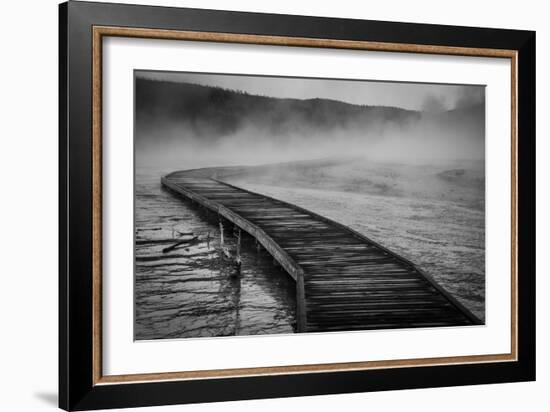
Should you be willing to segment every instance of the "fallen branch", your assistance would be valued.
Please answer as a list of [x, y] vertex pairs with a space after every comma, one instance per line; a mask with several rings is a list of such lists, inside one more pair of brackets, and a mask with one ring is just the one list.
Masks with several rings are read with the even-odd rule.
[[194, 236], [192, 239], [182, 240], [178, 242], [177, 242], [173, 245], [163, 249], [162, 252], [163, 253], [167, 253], [173, 250], [177, 247], [181, 245], [185, 244], [189, 245], [194, 243], [198, 241], [198, 236]]
[[172, 238], [174, 238], [176, 233], [179, 235], [176, 237], [188, 236], [192, 236], [195, 234], [192, 232], [182, 232], [176, 229], [174, 225], [171, 229], [172, 233]]

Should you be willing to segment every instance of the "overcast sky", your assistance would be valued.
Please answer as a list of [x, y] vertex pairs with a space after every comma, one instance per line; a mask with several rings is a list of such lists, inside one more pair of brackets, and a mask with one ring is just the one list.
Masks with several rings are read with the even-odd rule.
[[337, 80], [231, 75], [187, 73], [183, 72], [168, 72], [136, 71], [137, 76], [147, 78], [199, 84], [243, 91], [256, 95], [276, 97], [305, 99], [314, 98], [324, 98], [338, 100], [354, 104], [366, 105], [391, 106], [415, 110], [436, 111], [447, 110], [472, 104], [484, 102], [484, 86], [474, 86], [387, 82], [348, 80]]

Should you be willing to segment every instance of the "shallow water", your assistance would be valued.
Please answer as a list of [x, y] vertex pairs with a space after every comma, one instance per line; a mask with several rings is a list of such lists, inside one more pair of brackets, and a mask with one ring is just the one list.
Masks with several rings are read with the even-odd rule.
[[[295, 332], [295, 284], [287, 274], [273, 263], [273, 259], [264, 251], [258, 251], [252, 238], [243, 236], [241, 256], [242, 260], [241, 275], [236, 277], [233, 263], [222, 258], [220, 250], [220, 231], [217, 218], [161, 187], [160, 177], [163, 173], [142, 172], [136, 176], [136, 203], [135, 339], [154, 339], [290, 333]], [[456, 188], [451, 192], [447, 190], [444, 197], [412, 191], [396, 196], [357, 190], [335, 190], [339, 185], [330, 186], [321, 184], [298, 187], [293, 175], [291, 184], [276, 179], [266, 182], [256, 174], [224, 179], [244, 188], [296, 204], [351, 227], [412, 261], [438, 281], [441, 285], [481, 319], [485, 319], [485, 255], [484, 212], [482, 195], [465, 193]], [[237, 240], [228, 226], [224, 231], [225, 244], [234, 254]], [[182, 240], [189, 241], [165, 254], [162, 250]], [[433, 181], [420, 183], [420, 187], [433, 188]]]
[[[257, 251], [253, 240], [243, 235], [241, 255], [242, 263], [240, 276], [235, 276], [235, 266], [220, 255], [220, 231], [215, 215], [208, 215], [160, 186], [160, 175], [136, 175], [136, 210], [135, 328], [134, 333], [137, 340], [152, 339], [288, 333], [293, 333], [295, 326], [295, 285], [285, 272], [273, 264], [272, 258], [265, 251]], [[236, 247], [236, 239], [232, 234], [232, 228], [225, 228], [224, 244], [233, 252]], [[191, 241], [168, 252], [162, 250], [181, 240]], [[199, 237], [193, 241], [193, 236]]]
[[267, 185], [253, 183], [253, 179], [241, 178], [233, 182], [241, 187], [298, 205], [346, 225], [414, 262], [481, 319], [485, 319], [485, 222], [483, 209], [467, 206], [454, 201], [416, 197], [400, 197], [375, 194]]

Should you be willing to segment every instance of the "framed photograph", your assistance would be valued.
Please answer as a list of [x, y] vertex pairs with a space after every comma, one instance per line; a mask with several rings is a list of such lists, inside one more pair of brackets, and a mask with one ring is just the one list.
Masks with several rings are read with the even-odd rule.
[[74, 2], [60, 4], [60, 311], [60, 408], [79, 410], [535, 380], [535, 32], [523, 31], [98, 3]]

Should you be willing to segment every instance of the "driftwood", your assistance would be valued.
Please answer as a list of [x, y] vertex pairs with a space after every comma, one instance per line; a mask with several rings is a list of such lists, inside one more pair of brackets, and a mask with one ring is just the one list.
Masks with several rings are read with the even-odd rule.
[[135, 242], [136, 245], [148, 245], [169, 244], [173, 244], [176, 240], [172, 238], [162, 239], [149, 239], [137, 238]]
[[177, 242], [173, 245], [163, 249], [162, 252], [163, 253], [167, 253], [175, 249], [175, 248], [184, 244], [190, 245], [196, 243], [198, 240], [198, 236], [194, 236], [192, 239], [188, 239], [179, 241]]
[[189, 236], [193, 236], [194, 235], [193, 232], [182, 232], [178, 230], [173, 227], [172, 228], [172, 239], [173, 237], [174, 239], [176, 232], [178, 236], [177, 237]]

